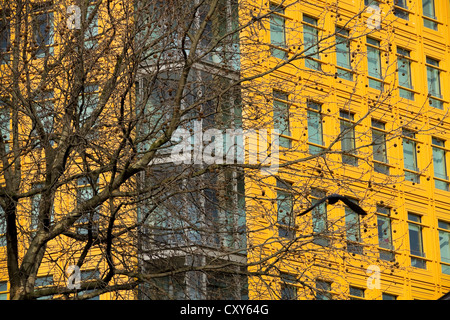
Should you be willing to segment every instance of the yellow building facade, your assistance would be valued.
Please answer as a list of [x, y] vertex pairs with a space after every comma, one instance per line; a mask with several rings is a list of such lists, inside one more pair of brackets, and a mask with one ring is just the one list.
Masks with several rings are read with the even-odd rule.
[[[252, 4], [268, 15], [260, 35], [267, 47], [258, 61], [258, 72], [278, 68], [274, 72], [254, 82], [266, 97], [273, 97], [274, 110], [284, 104], [288, 116], [279, 124], [279, 114], [273, 113], [274, 127], [283, 128], [286, 133], [280, 139], [280, 162], [298, 160], [296, 164], [278, 172], [278, 177], [261, 178], [273, 187], [263, 188], [251, 183], [248, 190], [252, 195], [266, 195], [268, 199], [278, 199], [262, 205], [250, 200], [247, 204], [247, 222], [257, 231], [249, 241], [256, 249], [249, 253], [249, 261], [267, 257], [274, 277], [257, 277], [249, 282], [249, 298], [292, 299], [437, 299], [449, 291], [450, 282], [449, 237], [450, 226], [448, 177], [449, 159], [448, 110], [450, 17], [449, 1], [397, 1], [395, 5], [384, 1], [290, 1], [263, 3], [256, 1]], [[324, 205], [321, 210], [326, 213], [321, 242], [317, 217], [296, 217], [295, 214], [329, 193], [339, 193], [354, 198], [369, 214], [356, 219], [341, 205]], [[292, 199], [294, 216], [290, 222], [280, 221], [285, 197]], [[291, 250], [282, 258], [270, 258], [270, 254]], [[291, 144], [285, 148], [281, 141], [284, 137]], [[256, 67], [242, 72], [255, 73]], [[356, 228], [349, 223], [350, 218], [356, 222]], [[309, 238], [302, 239], [301, 234], [310, 234]], [[280, 185], [279, 180], [286, 182], [288, 187]]]

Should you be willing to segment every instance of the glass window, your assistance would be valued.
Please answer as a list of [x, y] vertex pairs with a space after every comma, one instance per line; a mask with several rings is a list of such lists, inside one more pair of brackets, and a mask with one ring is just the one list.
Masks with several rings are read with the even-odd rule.
[[374, 5], [379, 6], [379, 1], [377, 0], [364, 0], [364, 2], [365, 6], [369, 6]]
[[[44, 91], [35, 103], [36, 114], [43, 127], [44, 134], [51, 135], [54, 129], [54, 91]], [[39, 138], [35, 146], [41, 147], [40, 140], [39, 142]], [[50, 145], [54, 145], [54, 142], [50, 137], [49, 140]], [[34, 133], [38, 137], [38, 133], [37, 129], [33, 129]]]
[[51, 275], [49, 276], [41, 276], [36, 278], [35, 285], [36, 287], [40, 287], [53, 285], [53, 276]]
[[389, 173], [389, 166], [384, 165], [388, 163], [387, 154], [386, 136], [385, 129], [385, 124], [381, 122], [372, 119], [372, 139], [373, 149], [374, 169], [376, 172], [388, 175]]
[[[395, 6], [394, 13], [396, 17], [406, 20], [409, 20], [409, 13], [410, 12], [406, 11], [408, 8], [407, 4], [407, 0], [395, 0], [394, 2]], [[407, 9], [406, 10], [402, 10], [405, 9]]]
[[94, 13], [96, 6], [97, 5], [90, 5], [87, 9], [87, 13], [86, 18], [89, 23], [85, 31], [84, 38], [85, 38], [84, 45], [86, 49], [93, 49], [96, 45], [98, 40], [94, 38], [98, 35], [98, 12]]
[[[41, 276], [36, 278], [35, 283], [35, 287], [39, 288], [40, 287], [50, 286], [54, 284], [52, 275], [48, 276]], [[54, 296], [52, 295], [48, 296], [42, 296], [37, 298], [37, 300], [45, 300], [50, 299]]]
[[0, 207], [0, 247], [6, 247], [7, 244], [6, 239], [6, 218], [5, 213], [2, 207]]
[[[285, 8], [272, 4], [270, 6], [271, 13], [270, 16], [270, 26], [271, 44], [276, 47], [285, 48], [287, 47], [286, 42], [285, 17], [284, 19], [283, 15], [285, 14], [284, 9]], [[278, 48], [272, 48], [272, 56], [282, 59], [287, 59], [287, 52]]]
[[274, 129], [278, 131], [281, 136], [279, 142], [279, 146], [286, 148], [291, 148], [291, 139], [282, 136], [290, 136], [289, 113], [288, 94], [274, 90], [273, 95], [273, 109]]
[[316, 296], [316, 300], [332, 300], [331, 287], [331, 283], [327, 281], [320, 280], [316, 280], [316, 291], [317, 289]]
[[382, 77], [381, 56], [380, 45], [380, 41], [367, 37], [367, 55], [368, 67], [369, 83], [369, 87], [379, 90], [383, 90], [383, 85], [381, 81]]
[[336, 27], [336, 46], [337, 68], [337, 76], [344, 79], [349, 80], [353, 80], [353, 75], [350, 69], [352, 69], [351, 64], [350, 44], [349, 35], [349, 31], [344, 29], [340, 29], [339, 27]]
[[[346, 228], [347, 250], [348, 252], [352, 253], [363, 254], [363, 246], [358, 242], [361, 242], [360, 223], [360, 218], [358, 214], [349, 208], [345, 206], [345, 222]], [[357, 203], [356, 199], [351, 201]]]
[[341, 119], [340, 121], [341, 141], [342, 158], [342, 162], [350, 165], [357, 166], [357, 157], [353, 156], [356, 152], [355, 130], [354, 125], [351, 121], [354, 121], [354, 115], [345, 111], [340, 111], [340, 115]]
[[295, 231], [290, 229], [295, 226], [295, 222], [293, 214], [293, 205], [292, 184], [288, 182], [277, 181], [277, 221], [281, 226], [279, 229], [279, 235], [283, 237], [292, 238], [294, 235]]
[[390, 208], [384, 207], [377, 205], [377, 216], [378, 238], [378, 244], [380, 248], [379, 253], [380, 259], [387, 261], [394, 261], [394, 253], [390, 250], [394, 250], [392, 238], [392, 222], [390, 216]]
[[361, 300], [365, 298], [365, 290], [357, 287], [351, 286], [350, 285], [349, 290], [350, 300]]
[[397, 58], [398, 76], [398, 80], [400, 88], [399, 89], [399, 93], [400, 97], [410, 100], [414, 100], [414, 92], [405, 89], [405, 88], [409, 89], [413, 89], [412, 83], [411, 70], [410, 51], [401, 48], [397, 48]]
[[281, 287], [281, 300], [296, 300], [298, 292], [297, 293], [297, 288], [295, 285], [297, 281], [296, 280], [295, 276], [290, 274], [285, 273], [281, 273], [281, 282], [282, 280]]
[[322, 119], [321, 110], [321, 104], [312, 101], [308, 101], [307, 104], [308, 109], [307, 112], [308, 137], [308, 142], [310, 143], [309, 148], [309, 153], [313, 154], [321, 153], [322, 149], [320, 146], [324, 146], [323, 135]]
[[[81, 281], [83, 281], [96, 280], [100, 278], [100, 274], [98, 270], [84, 270], [80, 272]], [[82, 291], [83, 292], [79, 294], [82, 296], [83, 294], [87, 294], [93, 292], [94, 290], [95, 289], [91, 288], [90, 289]], [[87, 300], [99, 300], [100, 298], [99, 296], [96, 296], [94, 297]]]
[[439, 61], [428, 57], [426, 59], [427, 76], [428, 90], [428, 94], [430, 95], [429, 100], [430, 106], [440, 109], [443, 109], [443, 102], [435, 98], [442, 99], [440, 79]]
[[319, 60], [320, 60], [319, 49], [319, 35], [317, 27], [318, 23], [317, 19], [304, 15], [303, 16], [303, 32], [305, 64], [306, 67], [316, 70], [321, 70], [321, 66]]
[[93, 190], [91, 182], [86, 178], [82, 178], [78, 179], [77, 200], [78, 204], [80, 204], [83, 202], [88, 200], [94, 196], [94, 190]]
[[423, 248], [423, 238], [421, 220], [421, 216], [412, 213], [408, 213], [408, 218], [409, 222], [408, 223], [410, 246], [410, 254], [414, 256], [411, 257], [411, 265], [418, 268], [426, 269], [426, 261], [417, 257], [426, 257]]
[[437, 180], [439, 179], [448, 180], [446, 158], [445, 141], [433, 137], [432, 140], [433, 163], [434, 173], [434, 177], [435, 187], [442, 190], [449, 191], [449, 184], [447, 181]]
[[439, 240], [440, 249], [441, 265], [441, 269], [442, 273], [449, 275], [450, 275], [450, 223], [439, 220], [438, 222]]
[[48, 46], [53, 45], [53, 38], [54, 34], [53, 27], [53, 12], [42, 12], [35, 15], [33, 19], [33, 35], [35, 43], [38, 47], [36, 54], [36, 57], [41, 58], [45, 56], [47, 48], [48, 48], [49, 54], [53, 54], [53, 48]]
[[5, 143], [10, 141], [11, 137], [10, 136], [11, 129], [10, 125], [10, 113], [8, 108], [4, 103], [0, 102], [0, 133]]
[[98, 103], [99, 95], [99, 89], [98, 85], [89, 85], [84, 88], [84, 93], [79, 96], [78, 102], [80, 122], [81, 126], [90, 117], [96, 108]]
[[420, 183], [420, 178], [418, 172], [417, 174], [418, 169], [416, 143], [415, 139], [416, 139], [415, 133], [407, 129], [403, 129], [402, 134], [403, 132], [403, 148], [404, 168], [405, 168], [404, 172], [406, 180], [411, 181], [415, 183]]
[[[359, 215], [349, 208], [345, 206], [345, 222], [346, 226], [347, 240], [354, 242], [358, 242], [361, 241], [360, 226], [360, 222]], [[353, 200], [352, 201], [356, 203], [358, 202], [354, 200]]]
[[424, 20], [424, 26], [431, 29], [436, 30], [438, 30], [438, 23], [430, 19], [437, 20], [437, 18], [435, 12], [435, 4], [434, 0], [422, 0], [423, 15], [424, 17], [423, 22]]
[[0, 282], [0, 300], [7, 300], [8, 296], [8, 292], [7, 283], [6, 281], [2, 281], [4, 282]]
[[[89, 228], [93, 228], [91, 230], [95, 232], [98, 231], [99, 210], [96, 207], [94, 210], [87, 212], [83, 213], [81, 217], [78, 219], [77, 223], [84, 224], [95, 223], [94, 226], [82, 225], [77, 227], [77, 232], [80, 234], [87, 234]], [[95, 194], [93, 186], [87, 177], [78, 179], [77, 196], [77, 205], [81, 205], [84, 202], [92, 198]], [[95, 185], [96, 190], [98, 185]], [[98, 184], [98, 181], [95, 183]]]
[[[31, 198], [31, 215], [30, 230], [34, 231], [38, 229], [39, 213], [39, 208], [41, 200], [41, 193], [40, 193], [33, 195]], [[43, 184], [34, 184], [32, 189], [41, 189], [43, 186]]]
[[[312, 217], [313, 233], [314, 237], [313, 242], [316, 244], [324, 246], [328, 246], [329, 242], [327, 236], [328, 230], [327, 213], [327, 209], [326, 202], [323, 202], [317, 207], [312, 211]], [[314, 205], [321, 199], [326, 196], [325, 192], [317, 189], [311, 189], [311, 205]]]

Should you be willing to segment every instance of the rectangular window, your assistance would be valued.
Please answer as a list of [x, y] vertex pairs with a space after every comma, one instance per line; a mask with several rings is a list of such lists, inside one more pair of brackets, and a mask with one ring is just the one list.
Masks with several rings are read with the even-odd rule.
[[2, 207], [0, 207], [0, 247], [6, 247], [7, 243], [6, 240], [6, 216], [4, 211]]
[[364, 0], [365, 7], [366, 6], [372, 6], [370, 5], [376, 6], [374, 5], [379, 6], [379, 1], [377, 0]]
[[369, 87], [379, 90], [383, 90], [383, 85], [382, 81], [383, 75], [382, 76], [381, 58], [380, 41], [367, 37], [367, 53], [368, 69], [369, 83]]
[[394, 261], [395, 256], [393, 252], [394, 249], [392, 237], [392, 229], [391, 212], [390, 208], [384, 207], [377, 205], [377, 221], [378, 235], [379, 255], [380, 259], [387, 261]]
[[303, 32], [305, 64], [306, 67], [312, 69], [319, 71], [321, 70], [321, 67], [319, 51], [319, 34], [317, 26], [318, 26], [318, 20], [309, 16], [303, 15]]
[[270, 4], [270, 12], [271, 10], [270, 19], [270, 26], [271, 44], [276, 48], [272, 48], [272, 55], [277, 58], [282, 59], [287, 59], [287, 51], [280, 49], [281, 48], [287, 48], [286, 41], [286, 35], [285, 24], [286, 22], [284, 16], [285, 12], [284, 8], [274, 4]]
[[444, 274], [450, 275], [450, 223], [439, 220], [438, 222], [439, 240], [440, 249], [441, 265], [441, 272]]
[[[96, 280], [100, 278], [100, 274], [98, 270], [84, 270], [80, 272], [81, 280], [81, 281], [86, 282], [84, 281]], [[92, 288], [89, 288], [88, 286], [88, 290], [82, 291], [79, 296], [83, 296], [83, 294], [87, 294], [92, 292], [95, 289], [93, 285]], [[96, 296], [94, 297], [87, 300], [98, 300], [100, 299], [99, 296]]]
[[316, 300], [332, 300], [331, 287], [331, 283], [327, 281], [320, 280], [316, 280]]
[[423, 249], [423, 233], [422, 235], [423, 228], [421, 218], [421, 216], [412, 213], [408, 213], [408, 221], [409, 237], [411, 260], [411, 266], [419, 268], [426, 269], [426, 261], [419, 257], [426, 257]]
[[[38, 229], [39, 217], [39, 208], [41, 200], [41, 194], [40, 193], [33, 195], [31, 198], [31, 214], [30, 231], [35, 231]], [[32, 189], [41, 189], [43, 186], [43, 184], [34, 184]]]
[[323, 148], [321, 147], [324, 145], [323, 134], [322, 120], [321, 109], [321, 104], [311, 101], [307, 101], [307, 114], [308, 136], [309, 152], [312, 154], [316, 154], [321, 152]]
[[336, 27], [336, 47], [337, 69], [337, 76], [344, 79], [352, 81], [353, 79], [353, 75], [351, 71], [352, 67], [351, 66], [351, 55], [350, 50], [351, 52], [349, 36], [349, 31], [338, 27]]
[[[30, 231], [35, 231], [38, 229], [39, 225], [39, 208], [41, 201], [41, 197], [42, 199], [41, 193], [39, 193], [34, 195], [30, 198], [31, 202], [31, 214], [30, 227]], [[45, 186], [41, 183], [35, 183], [37, 184], [33, 184], [33, 189], [34, 189], [38, 190], [43, 188]], [[50, 210], [50, 222], [52, 222], [54, 217], [54, 210], [53, 205], [52, 203]]]
[[80, 124], [83, 125], [89, 118], [93, 113], [97, 106], [99, 99], [99, 86], [94, 84], [95, 85], [88, 85], [84, 88], [84, 92], [80, 95], [78, 100], [79, 114]]
[[288, 94], [274, 90], [273, 95], [273, 109], [274, 129], [277, 130], [280, 135], [279, 146], [286, 148], [291, 148], [291, 139], [287, 137], [291, 136], [290, 130], [289, 117], [289, 113]]
[[434, 0], [422, 0], [423, 16], [424, 26], [433, 30], [438, 30], [438, 23], [432, 20], [437, 20]]
[[[221, 234], [223, 234], [224, 225], [222, 224], [224, 219], [219, 215], [219, 211], [220, 207], [218, 201], [218, 190], [210, 188], [205, 188], [202, 196], [201, 197], [205, 200], [204, 204], [205, 216], [205, 223], [210, 232], [209, 232], [208, 242], [212, 245], [218, 246], [222, 243], [221, 238]], [[192, 240], [197, 241], [201, 235], [194, 231], [192, 236]], [[214, 177], [210, 180], [214, 183]], [[195, 212], [195, 210], [192, 211]]]
[[[41, 276], [36, 278], [35, 282], [35, 286], [39, 288], [40, 287], [50, 286], [54, 284], [53, 277], [52, 275], [48, 276]], [[52, 295], [48, 296], [42, 296], [37, 298], [37, 300], [45, 300], [50, 299], [54, 296]]]
[[288, 182], [277, 181], [277, 221], [280, 226], [279, 229], [279, 236], [287, 238], [293, 238], [295, 235], [295, 230], [291, 229], [295, 227], [295, 222], [293, 212], [293, 205], [292, 184]]
[[342, 162], [353, 166], [357, 166], [357, 159], [354, 155], [356, 154], [355, 130], [353, 120], [354, 122], [354, 115], [348, 112], [340, 110], [340, 124], [341, 144], [342, 158]]
[[386, 293], [382, 293], [382, 300], [397, 300], [397, 296], [390, 294]]
[[429, 102], [430, 106], [443, 110], [443, 102], [438, 99], [442, 99], [440, 77], [439, 61], [428, 57], [426, 59], [427, 76], [428, 94], [432, 97], [429, 97]]
[[[37, 58], [41, 58], [45, 57], [47, 50], [50, 55], [54, 54], [53, 53], [53, 47], [52, 47], [54, 35], [54, 21], [53, 12], [39, 12], [34, 15], [33, 20], [33, 38], [35, 43], [37, 47], [36, 56]], [[36, 11], [40, 9], [35, 9]]]
[[410, 51], [401, 48], [397, 48], [397, 65], [398, 71], [399, 93], [400, 97], [410, 100], [414, 100], [414, 95], [412, 83], [411, 68]]
[[449, 186], [447, 173], [446, 152], [445, 145], [445, 141], [434, 137], [432, 137], [432, 147], [433, 159], [434, 177], [435, 187], [445, 191], [449, 191]]
[[385, 128], [385, 124], [379, 121], [372, 119], [372, 136], [373, 152], [374, 168], [375, 172], [384, 174], [389, 175], [389, 167], [385, 164], [388, 164], [387, 152], [386, 137]]
[[[49, 140], [50, 145], [54, 145], [54, 140], [50, 137], [54, 130], [54, 91], [44, 91], [38, 99], [34, 102], [37, 118], [37, 122], [38, 120], [42, 124], [43, 130]], [[36, 147], [42, 147], [41, 143], [37, 137]], [[34, 129], [34, 134], [39, 137], [37, 129]]]
[[84, 38], [85, 38], [84, 45], [85, 49], [93, 49], [97, 45], [97, 41], [96, 37], [98, 34], [98, 12], [95, 12], [96, 5], [90, 5], [87, 9], [86, 19], [89, 23], [85, 31]]
[[402, 132], [403, 136], [403, 148], [404, 168], [405, 180], [407, 180], [416, 183], [420, 183], [420, 177], [418, 173], [417, 152], [417, 145], [415, 133], [404, 128]]
[[281, 273], [281, 300], [296, 300], [298, 295], [297, 288], [295, 285], [297, 281], [294, 275], [285, 273]]
[[0, 300], [7, 300], [8, 296], [8, 288], [7, 283], [6, 281], [2, 281], [1, 283], [0, 281]]
[[[345, 221], [346, 231], [347, 247], [347, 251], [351, 253], [362, 254], [363, 252], [363, 248], [361, 244], [360, 220], [360, 216], [348, 207], [345, 207]], [[350, 200], [356, 203], [356, 200]]]
[[[3, 64], [9, 62], [10, 42], [11, 37], [10, 32], [10, 24], [9, 17], [5, 17], [4, 19], [0, 19], [0, 64]], [[0, 16], [4, 14], [0, 12]]]
[[394, 13], [396, 17], [406, 20], [409, 20], [409, 12], [407, 11], [408, 9], [407, 0], [395, 0], [394, 3], [395, 4]]
[[49, 276], [41, 276], [36, 278], [35, 282], [35, 286], [37, 287], [41, 287], [53, 285], [53, 276], [51, 275]]
[[[314, 235], [313, 243], [323, 246], [329, 246], [328, 232], [327, 209], [326, 202], [323, 202], [317, 207], [312, 211], [312, 215], [313, 237]], [[324, 191], [312, 188], [311, 191], [311, 205], [314, 205], [321, 199], [326, 195]]]
[[349, 287], [349, 292], [350, 300], [363, 300], [365, 297], [365, 291], [364, 289], [352, 286]]

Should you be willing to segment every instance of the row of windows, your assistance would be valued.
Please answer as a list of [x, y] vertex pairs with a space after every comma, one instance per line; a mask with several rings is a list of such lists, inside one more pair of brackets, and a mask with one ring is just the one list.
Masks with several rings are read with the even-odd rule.
[[[291, 239], [295, 237], [295, 227], [294, 198], [292, 191], [292, 184], [285, 182], [277, 181], [277, 220], [279, 227], [279, 236]], [[411, 265], [416, 268], [427, 269], [427, 260], [425, 256], [422, 230], [427, 227], [422, 222], [422, 217], [416, 213], [409, 212], [408, 217], [409, 247], [410, 251]], [[387, 261], [395, 261], [395, 249], [392, 236], [392, 224], [391, 209], [383, 206], [377, 206], [377, 223], [379, 254], [379, 259]], [[345, 218], [347, 249], [348, 253], [363, 254], [363, 250], [361, 232], [360, 216], [347, 207], [345, 207]], [[325, 201], [312, 211], [312, 223], [314, 239], [314, 243], [324, 246], [329, 245], [328, 230], [329, 226], [327, 214], [327, 206]], [[440, 249], [441, 265], [441, 272], [450, 276], [450, 222], [438, 220], [438, 237]], [[317, 189], [311, 189], [311, 205], [314, 205], [325, 196], [325, 192]]]
[[[76, 226], [76, 230], [78, 234], [84, 235], [88, 233], [88, 229], [91, 228], [92, 232], [96, 233], [98, 230], [99, 210], [97, 207], [95, 210], [83, 214], [78, 220]], [[77, 180], [76, 200], [78, 205], [92, 198], [95, 194], [95, 190], [93, 186], [87, 178], [81, 178]], [[29, 231], [33, 233], [37, 230], [39, 221], [38, 217], [39, 215], [39, 208], [41, 201], [41, 194], [39, 193], [30, 198], [31, 206], [31, 212]], [[5, 215], [3, 210], [0, 206], [0, 247], [6, 246], [6, 230]], [[44, 186], [39, 183], [32, 186], [36, 189], [40, 189]], [[52, 206], [52, 210], [50, 219], [53, 221], [54, 214]], [[98, 185], [98, 181], [96, 182], [95, 189]]]
[[[55, 121], [58, 116], [55, 112], [54, 107], [55, 97], [53, 91], [44, 91], [41, 95], [34, 100], [34, 105], [37, 117], [40, 121], [45, 134], [49, 135], [49, 141], [52, 146], [54, 145], [53, 135], [55, 132]], [[99, 100], [99, 86], [96, 84], [89, 84], [84, 87], [83, 92], [78, 99], [78, 103], [79, 121], [80, 125], [84, 125], [97, 107]], [[5, 103], [0, 101], [0, 132], [8, 152], [8, 147], [7, 143], [11, 141], [11, 118]], [[41, 144], [37, 138], [33, 147], [40, 148]], [[35, 137], [38, 135], [36, 127], [32, 131], [31, 136]]]
[[[371, 123], [373, 162], [373, 167], [376, 172], [389, 175], [391, 166], [388, 160], [388, 150], [387, 146], [388, 134], [384, 123], [372, 118]], [[339, 115], [340, 127], [342, 162], [349, 165], [357, 166], [358, 164], [354, 114], [347, 111], [341, 110]], [[325, 142], [323, 129], [322, 106], [319, 102], [307, 101], [307, 119], [308, 143], [309, 153], [314, 154], [318, 154], [324, 150]], [[420, 172], [417, 153], [421, 143], [417, 140], [417, 133], [408, 129], [402, 129], [403, 152], [404, 172], [405, 180], [420, 183]], [[291, 148], [291, 135], [290, 130], [288, 94], [274, 91], [273, 96], [273, 103], [274, 129], [277, 129], [280, 134], [280, 146], [286, 148]], [[435, 188], [442, 190], [449, 191], [450, 182], [447, 173], [447, 142], [437, 137], [432, 137], [432, 153], [434, 174]], [[429, 164], [422, 164], [423, 168]]]
[[[439, 23], [439, 19], [436, 14], [436, 9], [435, 0], [422, 0], [422, 11], [423, 23], [424, 27], [437, 31]], [[405, 0], [394, 0], [394, 12], [395, 16], [401, 19], [408, 21], [410, 17], [410, 14], [413, 14], [416, 7], [411, 4], [411, 1]], [[380, 1], [374, 0], [364, 0], [364, 4], [367, 6], [373, 6], [380, 7]]]
[[[321, 70], [321, 63], [319, 51], [319, 33], [317, 28], [318, 20], [304, 14], [303, 19], [303, 37], [305, 62], [305, 66], [314, 70]], [[351, 47], [348, 30], [336, 26], [336, 76], [348, 80], [353, 81], [353, 75]], [[369, 87], [379, 90], [384, 90], [384, 77], [386, 76], [383, 71], [381, 42], [373, 38], [367, 37], [367, 53], [368, 75], [368, 83]], [[413, 77], [411, 70], [411, 65], [414, 61], [410, 55], [411, 51], [405, 48], [397, 47], [397, 55], [399, 96], [409, 100], [415, 100]], [[272, 56], [282, 59], [287, 59], [287, 49], [284, 12], [282, 8], [272, 5], [271, 10], [275, 13], [271, 15], [271, 34]], [[426, 71], [430, 106], [443, 110], [443, 98], [441, 90], [441, 76], [440, 61], [432, 57], [426, 57]], [[428, 3], [433, 1], [424, 1]]]
[[[299, 294], [296, 279], [294, 275], [286, 273], [282, 273], [280, 279], [281, 277], [281, 285], [280, 296], [282, 300], [294, 300], [298, 299]], [[315, 300], [333, 300], [332, 286], [332, 282], [327, 281], [319, 279], [315, 279], [315, 286], [316, 291]], [[353, 286], [349, 286], [349, 300], [360, 300], [365, 299], [365, 289], [359, 287]], [[382, 295], [382, 300], [396, 300], [398, 296], [383, 292]]]

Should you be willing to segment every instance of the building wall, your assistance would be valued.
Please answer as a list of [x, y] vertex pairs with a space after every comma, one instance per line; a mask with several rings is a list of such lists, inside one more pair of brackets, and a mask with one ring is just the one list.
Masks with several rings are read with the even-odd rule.
[[[331, 289], [336, 298], [349, 298], [349, 285], [364, 289], [366, 299], [383, 299], [382, 293], [395, 295], [399, 299], [437, 299], [449, 291], [450, 275], [441, 272], [441, 260], [438, 221], [450, 222], [448, 192], [435, 187], [432, 137], [443, 139], [446, 151], [449, 143], [447, 110], [449, 106], [448, 88], [449, 84], [449, 25], [450, 9], [448, 1], [435, 1], [437, 18], [433, 20], [425, 19], [421, 1], [416, 1], [413, 6], [408, 1], [408, 20], [394, 15], [390, 6], [381, 0], [380, 28], [371, 29], [369, 23], [376, 24], [375, 11], [360, 13], [364, 8], [364, 1], [317, 1], [312, 4], [292, 1], [282, 2], [273, 1], [284, 6], [284, 12], [277, 15], [285, 21], [287, 56], [291, 57], [301, 50], [306, 15], [316, 19], [320, 37], [330, 37], [321, 42], [321, 48], [331, 47], [318, 55], [323, 72], [317, 72], [307, 67], [305, 59], [298, 59], [257, 81], [263, 95], [270, 96], [273, 89], [289, 93], [291, 137], [295, 153], [280, 157], [280, 161], [308, 156], [308, 130], [306, 108], [306, 100], [311, 99], [322, 104], [322, 121], [324, 146], [328, 146], [339, 135], [340, 110], [354, 114], [358, 166], [343, 165], [341, 155], [337, 153], [326, 155], [326, 166], [335, 174], [333, 179], [314, 174], [321, 161], [305, 161], [277, 175], [302, 190], [312, 187], [320, 188], [328, 193], [337, 192], [356, 198], [369, 214], [361, 220], [361, 242], [365, 245], [364, 254], [354, 256], [343, 250], [320, 252], [313, 267], [304, 263], [308, 254], [306, 247], [274, 264], [274, 275], [286, 270], [313, 285], [318, 273], [332, 282]], [[265, 207], [268, 215], [262, 218], [260, 205], [250, 201], [246, 218], [253, 223], [252, 228], [265, 230], [250, 235], [255, 246], [272, 239], [273, 243], [255, 251], [250, 260], [283, 248], [286, 240], [277, 241], [276, 204], [267, 200]], [[376, 210], [378, 204], [391, 208], [392, 234], [396, 264], [379, 260], [379, 249]], [[337, 57], [334, 46], [336, 25], [346, 27], [350, 32], [353, 82], [334, 75], [337, 71]], [[386, 148], [389, 175], [375, 172], [371, 140], [371, 119], [384, 122], [387, 136]], [[404, 181], [405, 156], [401, 126], [416, 132], [418, 182]], [[367, 55], [368, 37], [380, 41], [380, 61], [383, 72], [381, 81], [385, 84], [384, 92], [370, 87]], [[425, 257], [412, 256], [427, 264], [424, 268], [412, 267], [408, 213], [420, 215]], [[410, 92], [415, 100], [400, 98], [397, 48], [410, 50], [411, 82]], [[250, 287], [250, 298], [271, 297], [279, 298], [282, 280], [269, 277], [264, 280], [255, 278]], [[427, 57], [439, 61], [441, 96], [430, 104], [428, 100]], [[257, 71], [269, 70], [284, 60], [263, 51]], [[367, 281], [371, 274], [367, 269], [371, 264], [380, 268], [380, 289], [368, 289]], [[344, 207], [328, 206], [329, 220], [336, 222], [335, 226], [343, 224]], [[296, 218], [296, 236], [311, 227], [311, 220]], [[275, 188], [263, 188], [253, 185], [256, 193], [266, 195], [268, 200], [276, 198]], [[266, 18], [264, 31], [259, 34], [264, 43], [270, 44], [271, 22]], [[300, 298], [313, 298], [306, 287], [297, 282]], [[243, 68], [243, 74], [251, 74], [256, 68]], [[437, 30], [424, 26], [424, 19], [428, 25], [436, 23]], [[338, 141], [331, 150], [340, 150], [342, 143]], [[268, 184], [275, 185], [275, 179], [267, 179]], [[444, 166], [449, 169], [448, 154]], [[439, 183], [447, 184], [448, 176]], [[309, 278], [302, 273], [308, 268]], [[268, 6], [264, 4], [263, 13], [268, 11]], [[438, 103], [442, 103], [442, 110], [437, 108]], [[251, 181], [248, 187], [252, 191]]]

